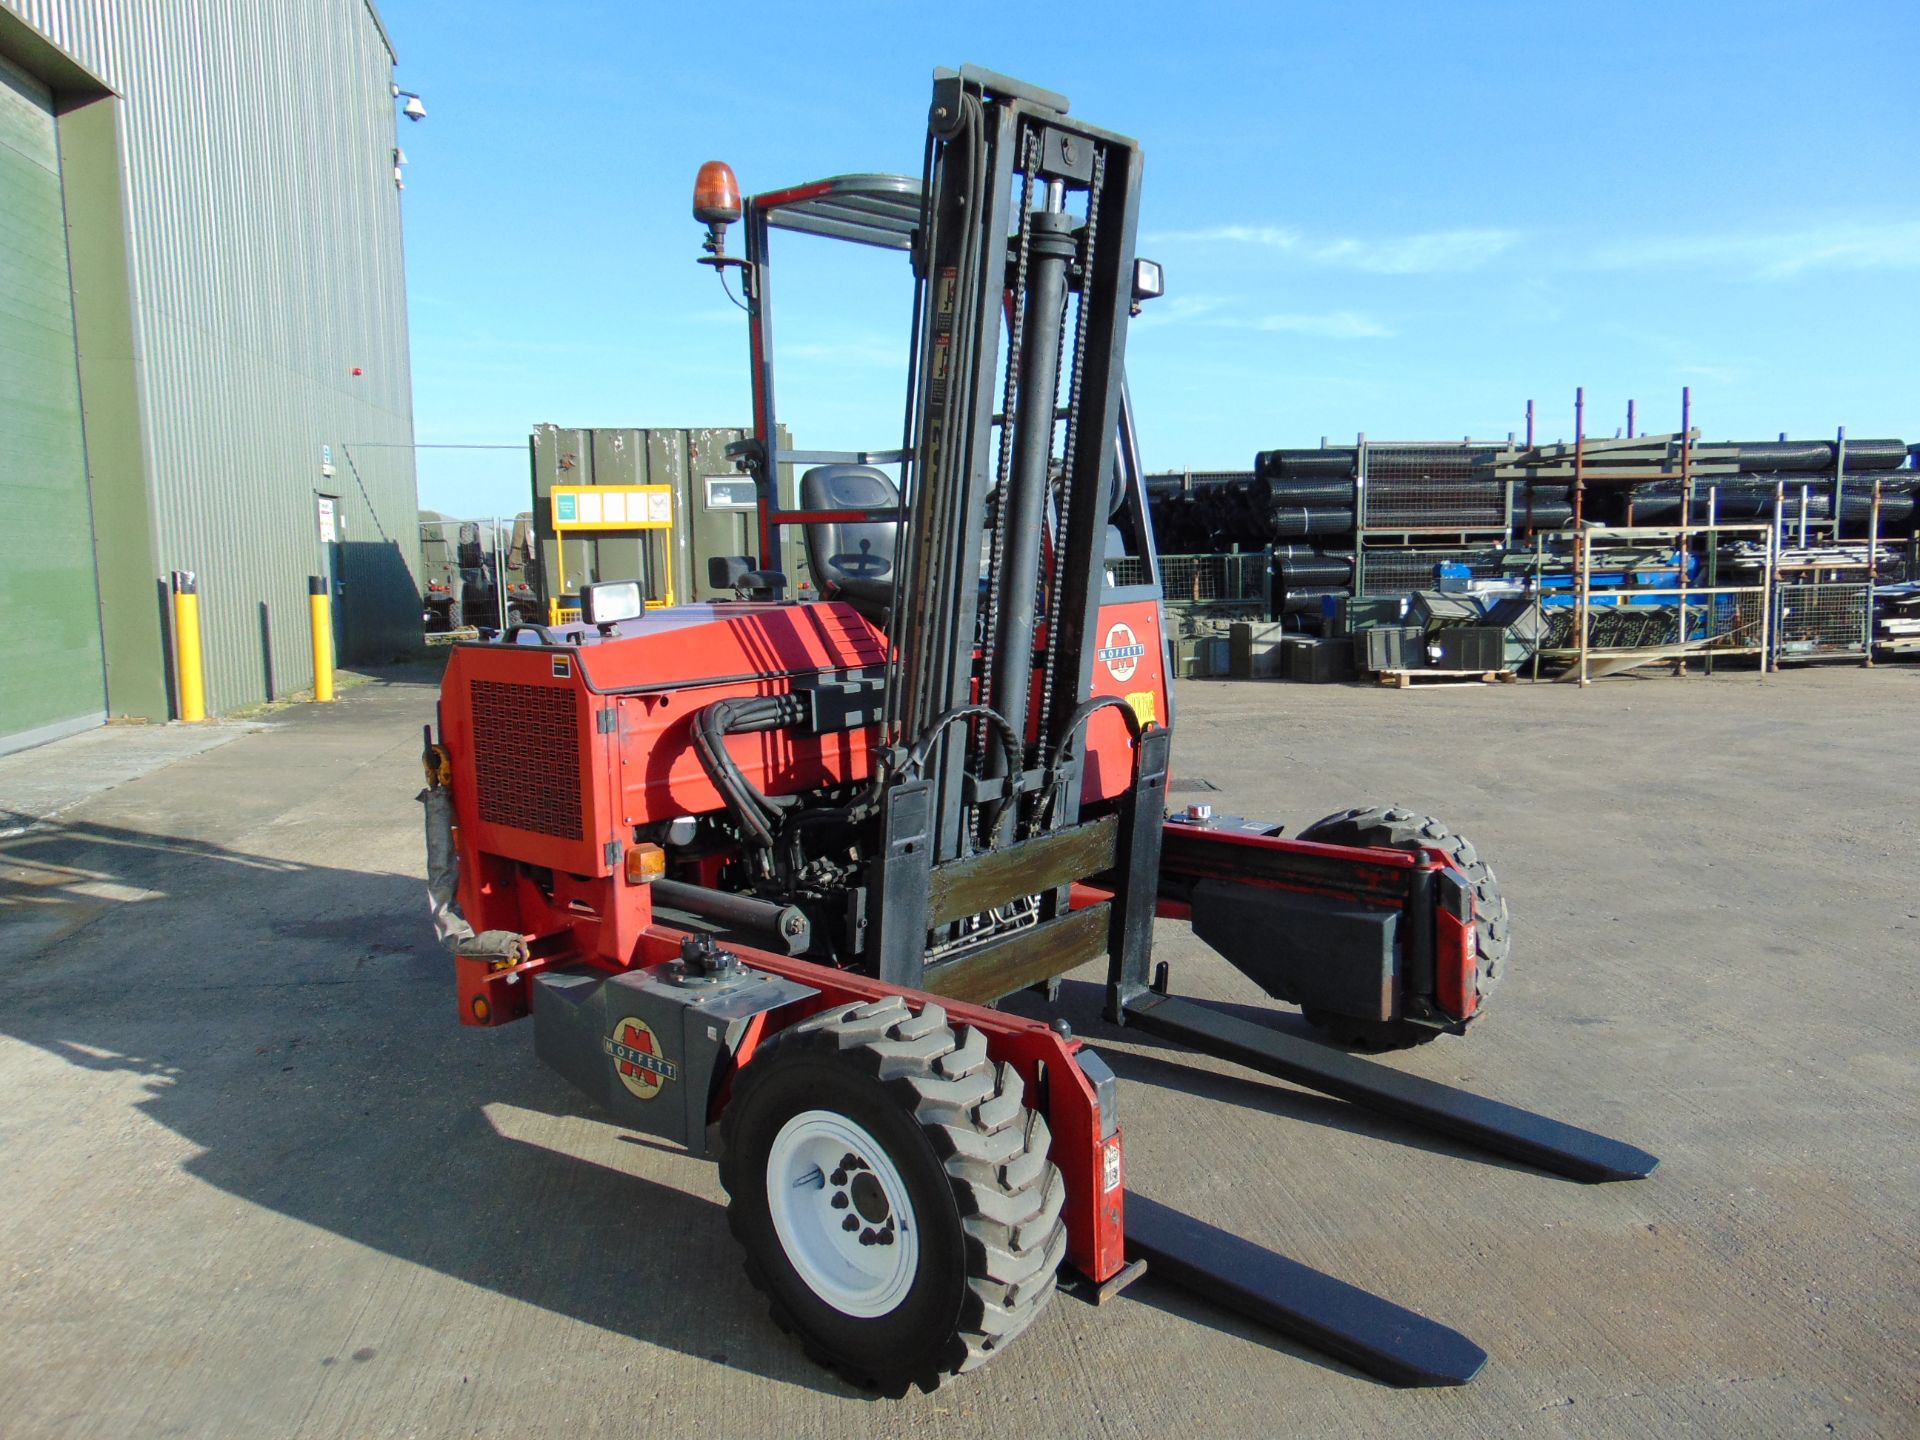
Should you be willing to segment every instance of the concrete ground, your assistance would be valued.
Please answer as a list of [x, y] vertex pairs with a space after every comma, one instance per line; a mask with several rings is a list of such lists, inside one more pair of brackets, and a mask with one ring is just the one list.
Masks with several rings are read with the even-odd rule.
[[0, 756], [0, 838], [7, 838], [25, 825], [53, 818], [113, 788], [256, 731], [259, 724], [248, 721], [221, 721], [195, 725], [108, 725], [70, 738], [57, 745]]
[[[1920, 1430], [1920, 1146], [1917, 669], [1689, 679], [1416, 691], [1199, 682], [1182, 686], [1175, 772], [1219, 807], [1304, 823], [1347, 804], [1390, 798], [1450, 819], [1492, 857], [1516, 912], [1517, 959], [1483, 1027], [1390, 1062], [1633, 1140], [1665, 1157], [1649, 1182], [1584, 1188], [1098, 1023], [1091, 983], [1070, 985], [1066, 1013], [1120, 1071], [1132, 1186], [1463, 1329], [1491, 1354], [1483, 1377], [1460, 1391], [1397, 1392], [1149, 1280], [1101, 1311], [1063, 1296], [1007, 1355], [935, 1395], [876, 1403], [813, 1368], [771, 1324], [740, 1272], [712, 1168], [615, 1128], [533, 1059], [527, 1026], [481, 1033], [456, 1026], [450, 968], [424, 924], [415, 752], [435, 695], [428, 673], [399, 673], [35, 820], [1, 821], [0, 939], [0, 1428], [7, 1436], [1107, 1435], [1911, 1435]], [[1252, 1002], [1252, 989], [1175, 927], [1162, 926], [1177, 991]], [[0, 809], [20, 810], [27, 781], [0, 775]], [[55, 745], [35, 754], [49, 768], [93, 752]]]

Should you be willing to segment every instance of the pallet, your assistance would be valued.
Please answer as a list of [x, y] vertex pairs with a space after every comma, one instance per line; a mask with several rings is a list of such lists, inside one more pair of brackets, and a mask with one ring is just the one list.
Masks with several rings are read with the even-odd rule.
[[1517, 681], [1516, 671], [1508, 670], [1467, 670], [1420, 668], [1416, 669], [1391, 669], [1377, 672], [1379, 684], [1401, 689], [1412, 688], [1416, 682], [1439, 682], [1433, 688], [1450, 684], [1511, 684]]

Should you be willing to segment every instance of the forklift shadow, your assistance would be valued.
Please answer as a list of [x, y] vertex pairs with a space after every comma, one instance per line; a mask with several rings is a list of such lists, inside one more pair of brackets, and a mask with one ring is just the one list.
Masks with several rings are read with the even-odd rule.
[[[1076, 1034], [1093, 1044], [1122, 1081], [1232, 1104], [1487, 1167], [1538, 1175], [1540, 1170], [1342, 1100], [1298, 1088], [1278, 1079], [1208, 1069], [1198, 1053], [1137, 1027], [1117, 1027], [1104, 1020], [1105, 988], [1102, 983], [1063, 979], [1056, 1009], [1072, 1023]], [[1305, 1036], [1313, 1032], [1292, 1010], [1210, 1000], [1207, 1007], [1248, 1022]], [[1007, 1007], [1039, 1015], [1037, 996], [1022, 996]], [[1141, 1052], [1149, 1048], [1168, 1057]]]
[[[451, 963], [425, 926], [421, 881], [406, 875], [356, 872], [237, 852], [214, 843], [85, 823], [44, 822], [0, 842], [0, 964], [14, 985], [0, 1031], [84, 1071], [141, 1076], [146, 1092], [132, 1106], [197, 1149], [180, 1168], [229, 1196], [403, 1261], [597, 1329], [839, 1397], [861, 1394], [814, 1366], [767, 1321], [765, 1303], [746, 1282], [721, 1206], [674, 1183], [709, 1173], [699, 1161], [619, 1145], [565, 1081], [533, 1062], [527, 1026], [480, 1031], [457, 1026]], [[81, 1121], [48, 1137], [118, 1129], [119, 1090], [68, 1082], [64, 1111]], [[156, 1224], [106, 1179], [77, 1226]], [[320, 1365], [338, 1348], [338, 1335], [307, 1334], [289, 1317], [289, 1363]], [[62, 1188], [88, 1163], [86, 1143], [74, 1142], [68, 1175], [42, 1157], [38, 1173]], [[288, 1275], [254, 1274], [261, 1286], [298, 1285], [305, 1246], [286, 1246]], [[150, 1236], [153, 1255], [177, 1254], [185, 1238], [178, 1231]], [[337, 1261], [346, 1274], [367, 1273], [349, 1247]], [[529, 1335], [554, 1335], [550, 1319], [527, 1317]], [[196, 1206], [218, 1228], [221, 1203], [208, 1197]]]

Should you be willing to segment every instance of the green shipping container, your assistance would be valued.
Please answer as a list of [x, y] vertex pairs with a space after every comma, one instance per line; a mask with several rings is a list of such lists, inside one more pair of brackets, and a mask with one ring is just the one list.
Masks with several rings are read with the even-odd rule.
[[[557, 572], [551, 561], [562, 553], [568, 592], [596, 580], [647, 579], [658, 594], [663, 542], [644, 533], [571, 534], [561, 543], [553, 528], [550, 495], [556, 485], [672, 485], [674, 492], [671, 568], [675, 600], [681, 603], [733, 598], [732, 590], [717, 590], [707, 582], [707, 560], [712, 557], [747, 555], [759, 560], [757, 512], [752, 479], [737, 468], [726, 447], [748, 436], [739, 428], [566, 427], [547, 423], [535, 426], [530, 441], [533, 522], [544, 565], [542, 574], [551, 594]], [[784, 530], [780, 548], [791, 597], [812, 598], [814, 591], [801, 532]], [[782, 465], [780, 480], [783, 507], [794, 508], [796, 482], [790, 465]], [[778, 442], [784, 449], [791, 443], [783, 430]]]

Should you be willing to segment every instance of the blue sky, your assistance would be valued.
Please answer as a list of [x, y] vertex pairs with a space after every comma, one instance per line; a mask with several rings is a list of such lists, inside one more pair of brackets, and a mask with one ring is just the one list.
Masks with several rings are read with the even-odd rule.
[[[745, 326], [698, 255], [688, 196], [699, 163], [724, 157], [750, 192], [850, 170], [918, 171], [931, 67], [973, 61], [1067, 93], [1078, 116], [1140, 138], [1147, 152], [1140, 249], [1165, 263], [1169, 293], [1134, 324], [1128, 359], [1148, 467], [1245, 468], [1256, 448], [1352, 437], [1505, 436], [1534, 398], [1543, 437], [1571, 436], [1574, 386], [1586, 385], [1590, 433], [1612, 434], [1635, 399], [1642, 429], [1677, 429], [1683, 384], [1707, 438], [1920, 435], [1920, 115], [1908, 84], [1920, 40], [1917, 0], [1569, 5], [1548, 3], [1172, 5], [613, 4], [582, 0], [380, 0], [401, 58], [398, 83], [425, 96], [430, 118], [401, 128], [418, 442], [514, 447], [420, 452], [422, 505], [465, 516], [526, 508], [525, 438], [532, 423], [665, 426], [746, 423]], [[898, 431], [909, 294], [903, 257], [784, 235], [776, 243], [781, 410], [800, 444], [824, 447], [892, 444]]]

